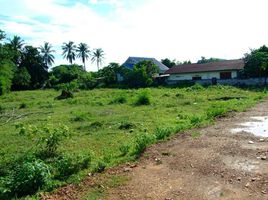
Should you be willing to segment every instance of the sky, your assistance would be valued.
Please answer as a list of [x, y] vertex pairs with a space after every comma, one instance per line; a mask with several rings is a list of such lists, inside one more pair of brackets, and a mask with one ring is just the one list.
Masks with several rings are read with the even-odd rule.
[[[76, 0], [0, 0], [0, 29], [6, 32], [7, 36], [11, 38], [15, 35], [21, 36], [27, 44], [38, 47], [46, 41], [52, 44], [55, 51], [55, 65], [69, 63], [61, 57], [62, 52], [61, 47], [64, 42], [73, 41], [77, 44], [81, 42], [87, 43], [91, 49], [102, 48], [105, 54], [104, 66], [112, 62], [123, 63], [129, 56], [148, 57], [153, 57], [159, 60], [164, 58], [175, 59], [179, 61], [190, 60], [195, 63], [201, 56], [228, 59], [235, 59], [240, 58], [252, 48], [257, 48], [263, 45], [268, 45], [268, 31], [267, 16], [268, 0], [262, 0]], [[97, 71], [97, 65], [88, 60], [86, 64], [88, 71]], [[81, 60], [76, 60], [76, 64], [81, 64]]]

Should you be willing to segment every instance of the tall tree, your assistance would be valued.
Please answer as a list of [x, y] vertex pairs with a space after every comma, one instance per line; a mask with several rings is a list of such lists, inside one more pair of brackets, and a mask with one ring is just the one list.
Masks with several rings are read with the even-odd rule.
[[22, 52], [23, 46], [25, 45], [24, 40], [20, 37], [15, 35], [12, 39], [9, 39], [10, 43], [9, 43], [11, 47], [13, 50], [18, 50], [16, 51]]
[[0, 42], [5, 39], [6, 35], [5, 36], [5, 32], [0, 29]]
[[21, 59], [23, 48], [25, 44], [23, 39], [20, 37], [15, 35], [12, 39], [9, 39], [9, 44], [8, 44], [11, 49], [13, 52], [13, 62], [18, 66], [21, 61]]
[[44, 45], [39, 47], [40, 52], [43, 59], [43, 61], [45, 64], [47, 68], [53, 64], [54, 62], [54, 58], [55, 58], [52, 53], [56, 51], [52, 49], [52, 45], [47, 42], [45, 42]]
[[176, 65], [176, 60], [172, 60], [172, 62], [170, 59], [166, 58], [164, 59], [162, 59], [161, 62], [163, 64], [169, 68], [170, 68]]
[[85, 43], [80, 43], [77, 48], [77, 50], [76, 50], [78, 54], [77, 53], [77, 57], [81, 58], [82, 61], [84, 66], [84, 71], [86, 71], [85, 61], [89, 58], [90, 54], [89, 46]]
[[75, 55], [76, 45], [75, 46], [74, 42], [70, 41], [67, 43], [63, 43], [63, 44], [62, 48], [63, 52], [62, 54], [64, 58], [65, 58], [71, 63], [69, 64], [73, 64], [74, 59], [75, 61], [76, 53]]
[[99, 71], [100, 64], [101, 65], [104, 58], [104, 51], [100, 48], [98, 48], [94, 50], [92, 54], [92, 58], [91, 59], [92, 63], [95, 62], [97, 63], [97, 67]]

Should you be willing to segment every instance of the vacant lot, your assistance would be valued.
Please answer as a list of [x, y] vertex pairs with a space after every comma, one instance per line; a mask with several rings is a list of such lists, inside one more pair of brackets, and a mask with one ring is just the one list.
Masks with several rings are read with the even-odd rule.
[[[7, 176], [12, 167], [13, 162], [36, 148], [35, 136], [31, 137], [18, 133], [22, 130], [15, 127], [23, 127], [26, 131], [33, 126], [37, 127], [51, 124], [56, 127], [62, 124], [69, 127], [70, 135], [61, 142], [59, 148], [59, 153], [73, 157], [90, 155], [91, 161], [88, 167], [74, 173], [70, 173], [63, 178], [52, 177], [55, 186], [59, 186], [64, 183], [78, 182], [90, 171], [101, 171], [102, 168], [115, 166], [123, 162], [134, 160], [143, 151], [143, 147], [169, 136], [177, 132], [211, 123], [214, 117], [221, 116], [228, 112], [245, 110], [256, 103], [267, 94], [262, 91], [245, 90], [224, 86], [218, 86], [205, 88], [197, 85], [187, 88], [160, 88], [133, 90], [107, 89], [98, 89], [90, 91], [80, 91], [74, 94], [74, 98], [59, 101], [54, 99], [60, 93], [53, 90], [42, 90], [36, 91], [14, 92], [0, 98], [0, 153], [1, 157], [0, 164], [0, 176]], [[49, 163], [49, 159], [44, 161]]]

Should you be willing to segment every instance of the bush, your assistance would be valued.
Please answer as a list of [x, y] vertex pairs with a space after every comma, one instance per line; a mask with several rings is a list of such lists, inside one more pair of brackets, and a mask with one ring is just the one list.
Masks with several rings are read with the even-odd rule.
[[11, 181], [9, 185], [9, 186], [11, 193], [20, 196], [34, 194], [36, 191], [49, 183], [51, 179], [50, 169], [49, 168], [43, 161], [39, 160], [34, 160], [32, 161], [26, 161], [19, 165], [11, 172], [11, 177], [10, 175]]
[[187, 88], [186, 91], [197, 91], [204, 90], [204, 87], [201, 85], [197, 83], [196, 83], [192, 86]]
[[168, 138], [172, 133], [172, 129], [168, 128], [157, 128], [155, 132], [155, 136], [157, 140], [162, 140]]
[[217, 107], [210, 107], [207, 111], [207, 117], [208, 119], [212, 119], [216, 117], [222, 116], [226, 113], [226, 109], [223, 107], [215, 106]]
[[142, 105], [149, 105], [151, 104], [150, 95], [148, 91], [146, 90], [142, 90], [138, 95], [136, 101], [135, 100], [135, 105], [139, 106]]
[[104, 161], [99, 160], [96, 164], [93, 170], [93, 172], [98, 173], [100, 173], [104, 171], [106, 167], [106, 163], [105, 165]]
[[78, 172], [81, 170], [86, 169], [90, 166], [91, 159], [91, 155], [83, 156], [78, 156], [74, 158], [64, 155], [57, 159], [54, 165], [54, 166], [56, 170], [55, 174], [55, 178], [60, 180], [64, 180], [69, 177], [69, 176]]
[[145, 133], [141, 133], [143, 134], [138, 134], [135, 139], [134, 150], [134, 154], [139, 157], [145, 150], [147, 146], [150, 146], [148, 145], [152, 144], [153, 140], [152, 136], [149, 135]]

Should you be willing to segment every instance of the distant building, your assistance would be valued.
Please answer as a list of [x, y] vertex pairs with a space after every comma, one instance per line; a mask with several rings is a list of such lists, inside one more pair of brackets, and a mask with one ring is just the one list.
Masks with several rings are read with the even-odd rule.
[[152, 61], [159, 69], [159, 74], [164, 74], [169, 68], [154, 58], [150, 58], [138, 57], [130, 57], [121, 65], [129, 69], [133, 69], [135, 65], [139, 63], [139, 62], [146, 61]]
[[244, 61], [240, 59], [236, 59], [238, 60], [227, 60], [221, 61], [202, 64], [186, 64], [175, 66], [166, 71], [167, 72], [164, 73], [169, 75], [167, 81], [172, 82], [188, 80], [210, 80], [214, 79], [219, 80], [234, 79], [238, 78], [238, 71], [244, 69]]

